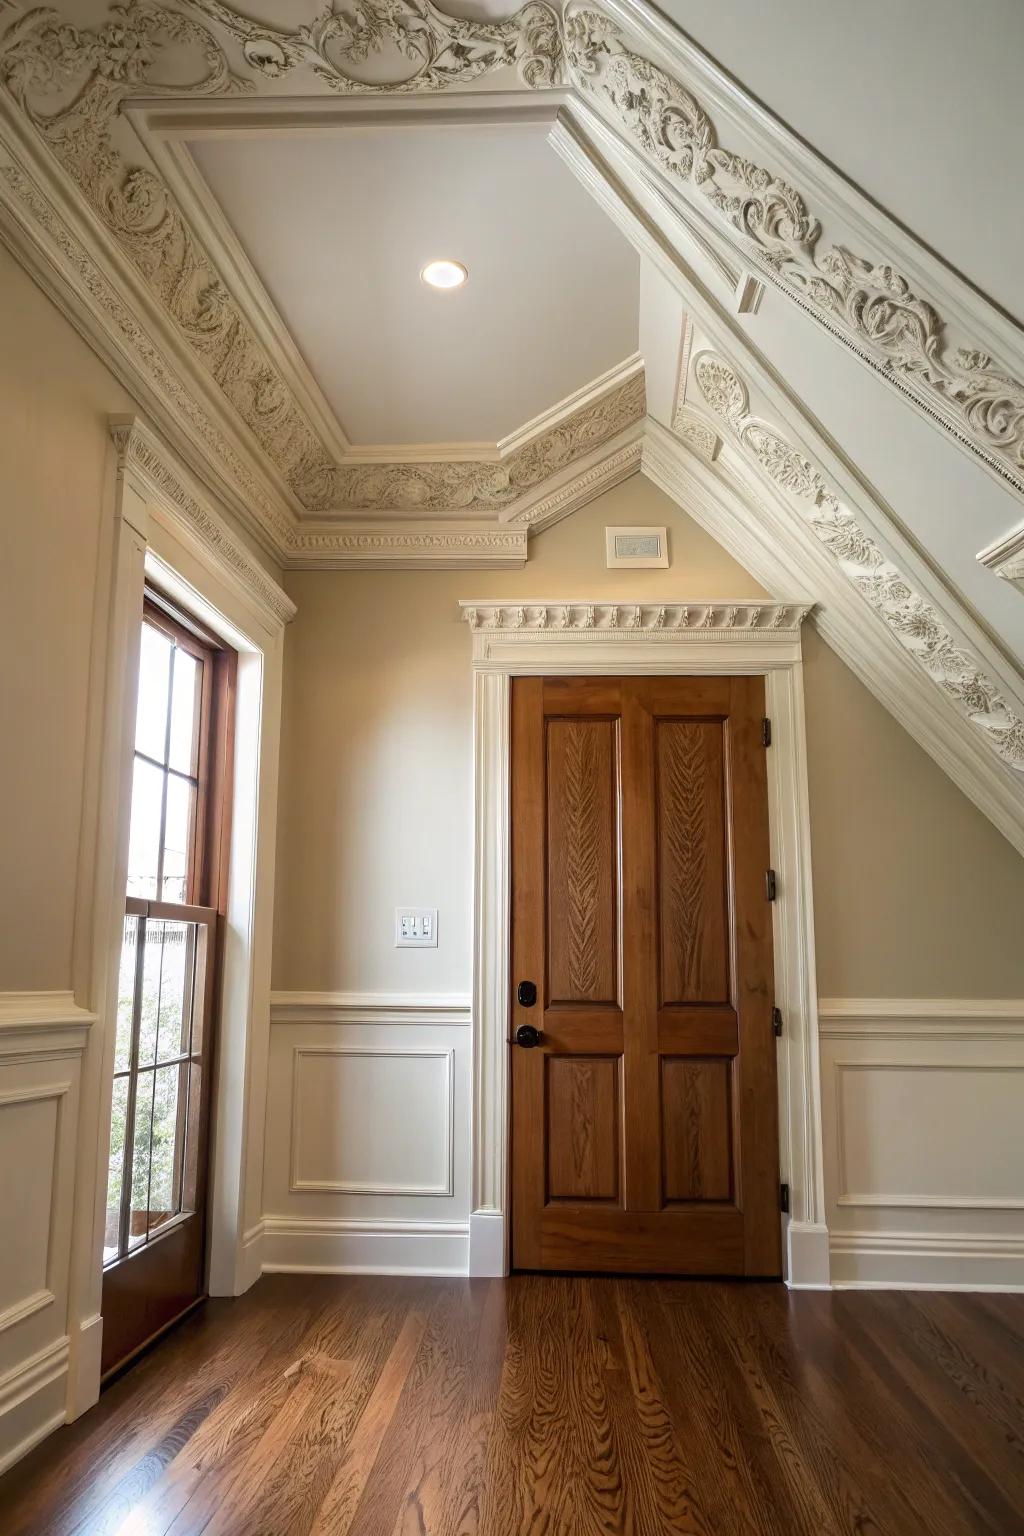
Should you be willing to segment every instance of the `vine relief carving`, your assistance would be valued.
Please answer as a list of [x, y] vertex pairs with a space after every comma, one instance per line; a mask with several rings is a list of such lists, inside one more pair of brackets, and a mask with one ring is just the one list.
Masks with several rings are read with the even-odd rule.
[[755, 162], [722, 146], [707, 112], [681, 81], [630, 49], [621, 30], [601, 12], [583, 4], [569, 4], [565, 16], [565, 43], [570, 79], [581, 91], [600, 98], [638, 149], [690, 195], [698, 197], [745, 240], [755, 258], [816, 315], [923, 401], [1007, 478], [1024, 491], [1024, 385], [982, 349], [951, 347], [946, 324], [934, 305], [914, 291], [910, 281], [890, 261], [875, 261], [824, 240], [822, 227], [797, 189]]
[[729, 363], [707, 351], [694, 360], [692, 374], [709, 408], [724, 422], [737, 444], [769, 480], [792, 500], [819, 541], [905, 649], [953, 703], [983, 734], [999, 756], [1012, 768], [1024, 773], [1024, 725], [972, 655], [953, 638], [940, 615], [862, 527], [824, 475], [775, 428], [748, 413], [748, 390]]

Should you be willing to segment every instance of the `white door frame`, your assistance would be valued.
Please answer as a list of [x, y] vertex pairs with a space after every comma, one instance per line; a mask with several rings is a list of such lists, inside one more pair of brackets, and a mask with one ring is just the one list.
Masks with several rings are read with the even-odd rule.
[[239, 1294], [258, 1277], [261, 1267], [262, 1134], [269, 1027], [270, 964], [283, 630], [295, 607], [235, 536], [178, 460], [140, 418], [112, 417], [112, 514], [105, 535], [109, 564], [99, 585], [90, 696], [90, 744], [75, 927], [75, 987], [96, 1017], [83, 1062], [69, 1296], [69, 1364], [67, 1418], [74, 1419], [97, 1400], [100, 1385], [102, 1262], [117, 990], [127, 865], [135, 714], [144, 583], [149, 574], [238, 652], [232, 818], [221, 1016], [213, 1097], [208, 1234], [209, 1284], [212, 1294]]
[[524, 675], [764, 675], [773, 740], [767, 755], [771, 855], [779, 892], [773, 910], [776, 1000], [784, 1018], [778, 1061], [781, 1177], [790, 1186], [790, 1215], [784, 1219], [784, 1273], [789, 1286], [829, 1286], [828, 1234], [825, 1219], [809, 813], [800, 627], [810, 605], [753, 599], [724, 602], [631, 603], [578, 600], [461, 603], [472, 632], [474, 681], [474, 924], [471, 1275], [500, 1275], [509, 1272], [509, 1046], [507, 1040], [510, 928], [510, 677]]

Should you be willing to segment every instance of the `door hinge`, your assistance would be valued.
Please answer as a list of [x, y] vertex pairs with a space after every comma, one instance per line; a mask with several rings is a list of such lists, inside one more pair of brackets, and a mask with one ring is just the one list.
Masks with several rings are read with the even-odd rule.
[[788, 1183], [782, 1183], [780, 1186], [780, 1209], [782, 1213], [789, 1214], [790, 1210], [790, 1192]]
[[765, 748], [770, 747], [772, 742], [772, 727], [770, 718], [764, 717], [762, 721], [762, 741]]
[[783, 1032], [783, 1018], [781, 1010], [777, 1006], [772, 1008], [772, 1020], [773, 1032], [776, 1037], [780, 1037]]
[[776, 901], [777, 888], [776, 875], [774, 869], [767, 869], [765, 876], [766, 899], [770, 902]]

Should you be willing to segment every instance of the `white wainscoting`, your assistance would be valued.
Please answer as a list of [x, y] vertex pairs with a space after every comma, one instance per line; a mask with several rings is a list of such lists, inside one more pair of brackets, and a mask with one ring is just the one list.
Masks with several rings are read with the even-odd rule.
[[823, 1084], [823, 1135], [832, 1281], [838, 1286], [1024, 1290], [1024, 1000], [821, 999], [819, 1006]]
[[258, 1253], [262, 1270], [359, 1273], [464, 1274], [468, 1269], [470, 1001], [467, 995], [276, 993], [271, 996], [271, 1035], [264, 1180], [266, 1214], [259, 1228], [245, 1234], [246, 1252]]
[[82, 1052], [94, 1017], [75, 1005], [72, 995], [64, 992], [0, 993], [0, 1229], [4, 1236], [4, 1263], [0, 1272], [0, 1473], [65, 1418], [69, 1343], [68, 1312], [71, 1229]]

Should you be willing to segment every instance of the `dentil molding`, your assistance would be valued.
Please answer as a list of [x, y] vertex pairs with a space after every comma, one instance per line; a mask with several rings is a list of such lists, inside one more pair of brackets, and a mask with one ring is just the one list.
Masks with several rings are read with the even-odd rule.
[[512, 603], [461, 601], [459, 609], [472, 630], [514, 632], [518, 631], [593, 633], [603, 637], [641, 635], [646, 639], [661, 633], [680, 639], [682, 632], [690, 632], [703, 639], [711, 634], [764, 632], [792, 637], [814, 605], [802, 603], [785, 603], [756, 600], [683, 602], [519, 601]]

